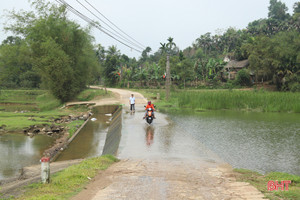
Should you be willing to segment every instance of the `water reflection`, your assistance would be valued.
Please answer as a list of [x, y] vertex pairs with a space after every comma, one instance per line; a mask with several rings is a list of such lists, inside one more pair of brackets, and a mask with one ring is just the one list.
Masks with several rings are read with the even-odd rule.
[[7, 134], [0, 136], [0, 180], [11, 177], [19, 175], [19, 170], [26, 166], [32, 165], [34, 164], [38, 164], [44, 150], [48, 148], [52, 144], [53, 140], [52, 138], [42, 135], [38, 135], [32, 138], [29, 137], [22, 134]]
[[195, 114], [184, 113], [169, 115], [176, 123], [187, 131], [191, 136], [205, 144], [207, 147], [215, 152], [227, 162], [235, 167], [256, 170], [263, 173], [273, 171], [277, 171], [286, 172], [300, 175], [300, 137], [299, 133], [300, 127], [300, 115], [289, 113], [254, 113], [227, 111], [212, 111]]
[[153, 143], [154, 137], [154, 127], [150, 126], [147, 126], [146, 130], [145, 128], [146, 134], [145, 136], [146, 140], [146, 144], [149, 148]]
[[110, 114], [115, 112], [118, 106], [100, 106], [93, 109], [93, 114], [94, 112], [93, 118], [98, 119], [95, 121], [90, 121], [86, 124], [75, 138], [69, 145], [67, 149], [62, 152], [56, 160], [59, 161], [77, 159], [90, 157], [99, 156], [106, 151], [107, 142], [112, 123], [112, 117]]

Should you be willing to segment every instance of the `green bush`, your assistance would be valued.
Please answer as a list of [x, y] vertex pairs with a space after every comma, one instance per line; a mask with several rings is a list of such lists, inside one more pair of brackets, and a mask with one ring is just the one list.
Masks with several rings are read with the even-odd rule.
[[250, 73], [245, 69], [240, 70], [237, 74], [237, 78], [236, 76], [235, 83], [238, 85], [245, 86], [249, 86], [253, 85], [251, 83]]

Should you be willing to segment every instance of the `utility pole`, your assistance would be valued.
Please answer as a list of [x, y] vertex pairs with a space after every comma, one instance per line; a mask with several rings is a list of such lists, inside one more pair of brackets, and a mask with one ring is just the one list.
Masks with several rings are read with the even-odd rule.
[[166, 70], [166, 99], [168, 102], [170, 95], [170, 88], [171, 84], [170, 65], [169, 56], [170, 58], [169, 52], [167, 55]]

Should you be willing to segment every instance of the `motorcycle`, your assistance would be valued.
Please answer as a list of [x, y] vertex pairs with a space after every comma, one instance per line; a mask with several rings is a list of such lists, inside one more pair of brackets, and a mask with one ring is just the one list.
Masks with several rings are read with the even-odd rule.
[[[153, 121], [154, 117], [153, 116], [153, 109], [152, 108], [148, 108], [146, 112], [146, 118], [145, 118], [147, 123], [150, 125]], [[145, 105], [144, 107], [146, 107]]]

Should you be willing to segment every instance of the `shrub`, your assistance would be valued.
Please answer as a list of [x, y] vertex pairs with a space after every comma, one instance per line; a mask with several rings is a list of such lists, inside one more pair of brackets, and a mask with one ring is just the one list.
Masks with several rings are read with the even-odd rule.
[[249, 72], [245, 69], [240, 70], [237, 74], [237, 76], [235, 80], [235, 83], [242, 86], [251, 86], [251, 81]]

